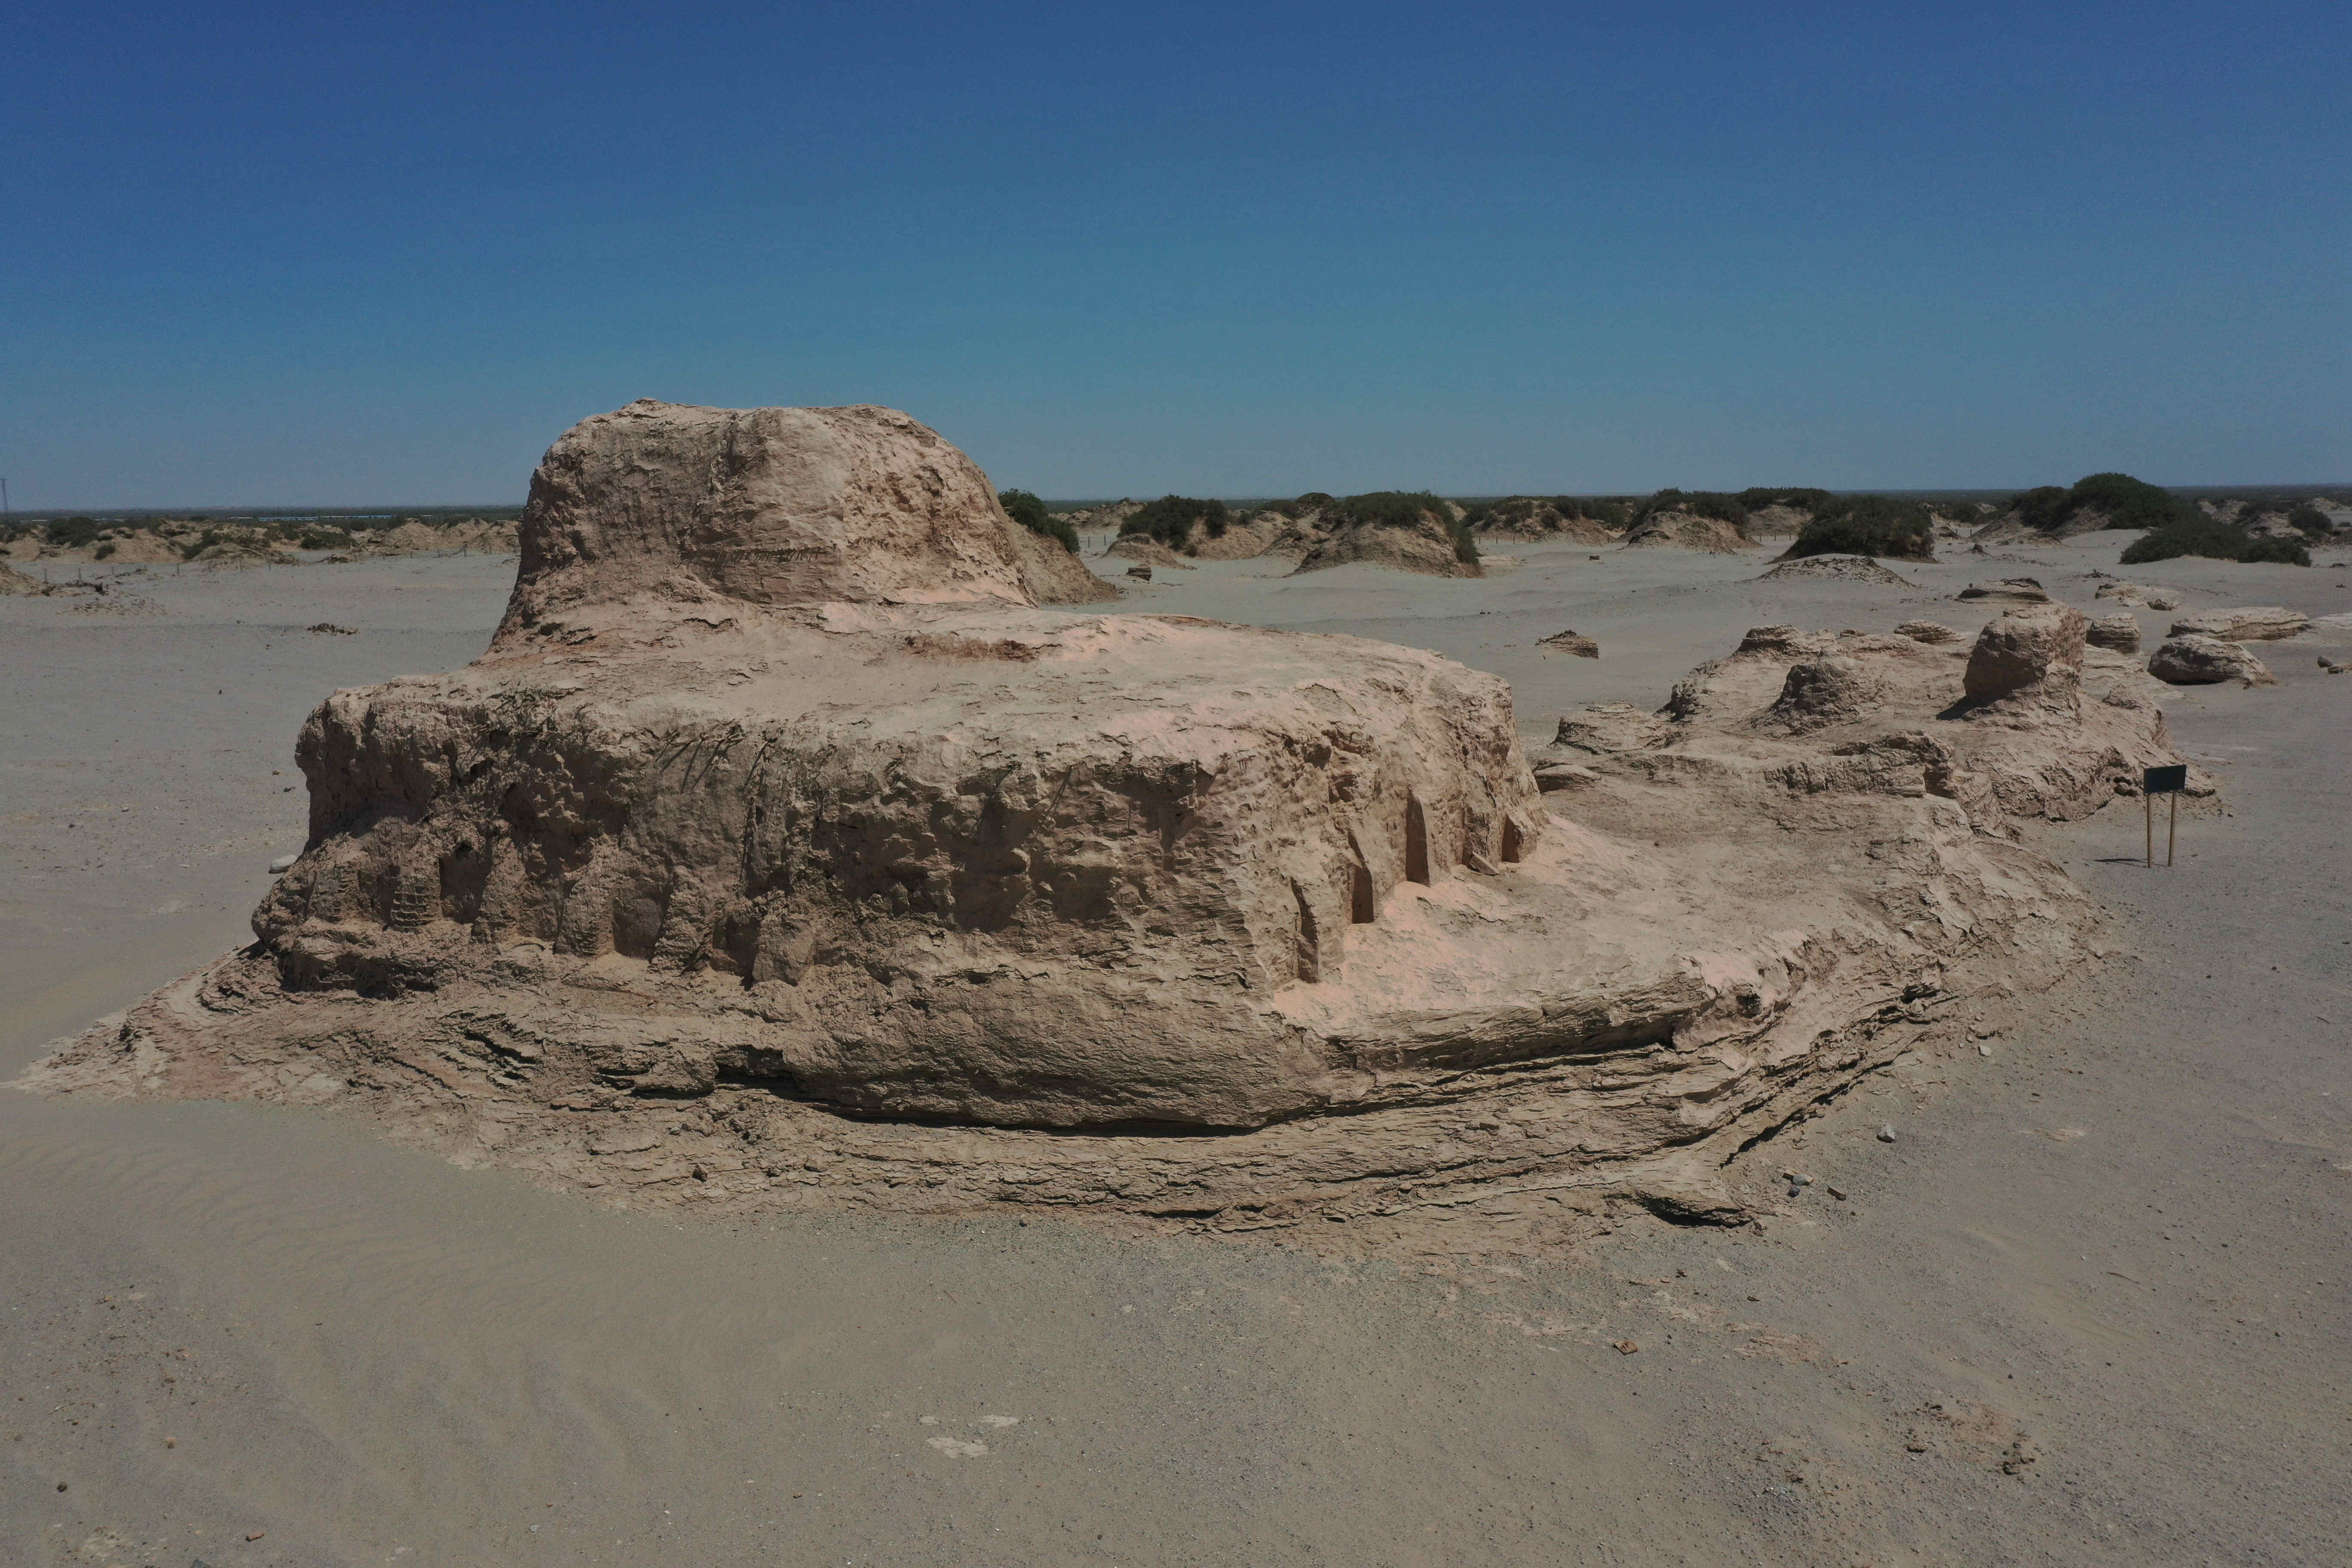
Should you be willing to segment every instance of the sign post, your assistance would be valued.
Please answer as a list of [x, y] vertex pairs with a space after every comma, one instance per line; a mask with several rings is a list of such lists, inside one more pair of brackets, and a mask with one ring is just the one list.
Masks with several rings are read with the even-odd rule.
[[2159, 793], [2172, 796], [2168, 807], [2167, 868], [2173, 866], [2177, 835], [2178, 797], [2187, 785], [2187, 764], [2144, 769], [2143, 794], [2146, 814], [2146, 864], [2153, 868], [2153, 800]]

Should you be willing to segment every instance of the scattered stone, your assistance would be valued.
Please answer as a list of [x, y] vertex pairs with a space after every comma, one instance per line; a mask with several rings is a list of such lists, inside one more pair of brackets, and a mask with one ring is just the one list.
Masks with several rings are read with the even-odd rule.
[[2147, 663], [2148, 673], [2172, 685], [2218, 684], [2238, 679], [2248, 688], [2275, 684], [2276, 680], [2258, 658], [2239, 645], [2203, 635], [2175, 636], [2160, 645]]
[[1640, 1348], [1637, 1342], [1630, 1339], [1614, 1342], [1612, 1347], [1622, 1354], [1630, 1355], [1638, 1352]]
[[2331, 659], [2323, 655], [2318, 657], [2317, 661], [2318, 667], [2331, 674], [2352, 673], [2352, 664]]
[[2038, 581], [2028, 576], [1971, 584], [1955, 596], [1964, 602], [1988, 601], [2004, 601], [2028, 603], [2048, 602], [2050, 596]]
[[1939, 645], [1959, 641], [1960, 634], [1953, 628], [1936, 622], [1922, 620], [1913, 620], [1900, 624], [1895, 628], [1895, 634], [1926, 645]]
[[2311, 628], [2310, 616], [2274, 605], [2210, 610], [2184, 617], [2171, 625], [2168, 637], [2203, 636], [2225, 641], [2275, 640], [2292, 637]]
[[1564, 630], [1540, 640], [1539, 646], [1549, 650], [1569, 654], [1578, 657], [1597, 659], [1600, 656], [1599, 646], [1595, 640], [1569, 630]]
[[2095, 598], [2111, 598], [2160, 611], [2177, 610], [2183, 601], [2177, 591], [2132, 583], [2111, 582], [2102, 584], [2095, 591]]
[[310, 633], [326, 635], [356, 636], [356, 630], [328, 622], [321, 622], [311, 625], [306, 628]]
[[1149, 565], [1139, 564], [1127, 568], [1126, 574], [1128, 578], [1147, 582], [1152, 581], [1154, 569]]
[[299, 851], [281, 856], [270, 861], [268, 869], [273, 875], [280, 874], [292, 868], [299, 861], [300, 858]]
[[1876, 1138], [1879, 1142], [1890, 1143], [1896, 1141], [1896, 1131], [1891, 1125], [1883, 1125], [1876, 1134]]
[[1845, 1190], [1832, 1184], [1826, 1189], [1832, 1198], [1841, 1202], [1848, 1201], [1849, 1195]]
[[2128, 612], [2120, 612], [2092, 620], [2086, 631], [2086, 639], [2091, 645], [2123, 653], [2137, 653], [2141, 647], [2141, 632], [2136, 618]]

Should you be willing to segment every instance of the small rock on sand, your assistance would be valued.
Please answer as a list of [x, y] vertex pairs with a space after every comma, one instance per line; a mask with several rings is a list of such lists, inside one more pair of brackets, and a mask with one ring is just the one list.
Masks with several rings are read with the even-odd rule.
[[1961, 601], [2000, 601], [2031, 603], [2047, 602], [2050, 597], [2038, 580], [2028, 577], [1970, 584], [1955, 596]]
[[1895, 629], [1895, 634], [1923, 644], [1937, 645], [1958, 641], [1960, 634], [1953, 628], [1936, 622], [1922, 620], [1914, 620], [1900, 624]]
[[2275, 684], [2275, 679], [2260, 661], [2240, 645], [2205, 635], [2174, 636], [2160, 646], [2147, 662], [2148, 673], [2172, 685], [2218, 684], [2237, 679], [2249, 687]]
[[280, 874], [291, 868], [300, 858], [298, 851], [281, 856], [269, 862], [268, 870], [273, 875]]
[[1550, 651], [1569, 654], [1578, 657], [1597, 659], [1601, 655], [1596, 640], [1570, 630], [1564, 630], [1540, 640], [1538, 646]]
[[1876, 1134], [1877, 1140], [1883, 1142], [1892, 1142], [1895, 1141], [1896, 1135], [1895, 1129], [1890, 1125], [1883, 1125]]

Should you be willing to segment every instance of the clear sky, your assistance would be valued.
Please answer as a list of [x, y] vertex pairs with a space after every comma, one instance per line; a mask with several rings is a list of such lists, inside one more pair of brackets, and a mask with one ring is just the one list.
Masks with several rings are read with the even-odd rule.
[[1892, 488], [2025, 486], [2115, 467], [2172, 484], [2352, 479], [2352, 5], [2183, 4], [1111, 5], [242, 5], [14, 6], [0, 86], [0, 463], [18, 507], [519, 501], [537, 456], [572, 420], [644, 396], [715, 405], [885, 403], [908, 411], [970, 451], [998, 482], [1059, 497], [1372, 489], [1609, 492], [1774, 483]]

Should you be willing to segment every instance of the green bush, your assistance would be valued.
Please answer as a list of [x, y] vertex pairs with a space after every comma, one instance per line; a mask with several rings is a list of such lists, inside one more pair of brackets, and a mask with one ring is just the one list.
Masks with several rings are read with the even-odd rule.
[[2164, 528], [2204, 516], [2192, 503], [2167, 490], [2122, 473], [2107, 472], [2086, 476], [2069, 488], [2042, 486], [2013, 498], [2011, 504], [2027, 526], [2044, 532], [2056, 532], [2082, 510], [2095, 510], [2105, 514], [2104, 527], [2118, 529]]
[[999, 492], [998, 499], [1008, 516], [1032, 532], [1058, 542], [1072, 554], [1077, 554], [1080, 547], [1076, 531], [1067, 521], [1052, 516], [1040, 498], [1025, 490], [1011, 489]]
[[2213, 520], [2199, 512], [2153, 529], [2126, 548], [2119, 559], [2121, 564], [2138, 564], [2186, 556], [2240, 562], [2273, 562], [2309, 566], [2308, 551], [2299, 541], [2252, 537], [2234, 524]]
[[1326, 492], [1307, 492], [1290, 500], [1275, 503], [1271, 509], [1290, 520], [1296, 521], [1308, 512], [1318, 510], [1331, 504], [1336, 498]]
[[1171, 549], [1181, 551], [1188, 545], [1193, 523], [1200, 521], [1210, 537], [1221, 537], [1228, 525], [1230, 516], [1223, 501], [1171, 495], [1146, 504], [1121, 525], [1121, 536], [1143, 535], [1156, 540]]
[[49, 544], [56, 547], [72, 549], [88, 547], [95, 542], [100, 528], [97, 521], [87, 516], [76, 516], [61, 521], [52, 521], [46, 525], [45, 533]]
[[296, 539], [301, 548], [308, 550], [341, 550], [354, 547], [356, 542], [350, 534], [341, 530], [320, 526], [311, 526], [302, 529]]
[[1769, 506], [1782, 505], [1817, 514], [1835, 504], [1837, 498], [1821, 489], [1805, 487], [1780, 489], [1753, 487], [1739, 493], [1735, 499], [1748, 511], [1759, 510]]
[[2311, 562], [2307, 547], [2299, 541], [2278, 537], [2252, 538], [2238, 558], [2242, 563], [2279, 563], [2308, 567]]
[[1926, 561], [1934, 560], [1934, 521], [1929, 507], [1920, 502], [1873, 495], [1829, 497], [1782, 556], [1784, 560], [1827, 553], [1843, 553]]
[[2286, 514], [2286, 522], [2309, 538], [2326, 539], [2333, 536], [2334, 525], [2326, 514], [2315, 506], [2306, 503], [2296, 506]]

